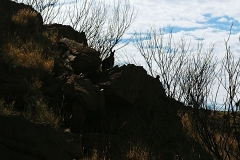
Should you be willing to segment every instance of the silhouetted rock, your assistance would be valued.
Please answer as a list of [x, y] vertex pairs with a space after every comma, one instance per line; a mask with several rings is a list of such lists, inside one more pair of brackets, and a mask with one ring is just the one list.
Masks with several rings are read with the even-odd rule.
[[96, 75], [97, 73], [97, 71], [101, 63], [101, 59], [99, 57], [99, 52], [98, 52], [93, 49], [86, 46], [81, 43], [77, 43], [76, 41], [65, 38], [59, 40], [58, 44], [66, 47], [64, 47], [66, 52], [63, 53], [63, 56], [64, 64], [67, 65], [71, 66], [74, 72], [74, 73], [79, 75], [81, 73], [87, 74], [90, 77], [92, 77]]
[[4, 98], [9, 101], [16, 101], [14, 102], [22, 101], [23, 98], [26, 93], [27, 95], [28, 89], [28, 87], [26, 82], [23, 76], [15, 74], [10, 74], [12, 75], [7, 74], [4, 69], [0, 63], [0, 97]]
[[44, 25], [44, 29], [55, 34], [57, 34], [57, 39], [59, 40], [65, 38], [66, 38], [76, 41], [76, 42], [81, 43], [86, 46], [88, 46], [86, 36], [84, 32], [79, 33], [78, 31], [74, 30], [71, 26], [67, 25], [57, 24], [47, 24], [49, 25]]
[[74, 101], [72, 104], [71, 110], [71, 114], [69, 122], [69, 127], [70, 125], [71, 132], [82, 132], [83, 130], [83, 125], [87, 117], [85, 109], [77, 102]]
[[83, 149], [91, 153], [91, 151], [93, 152], [94, 150], [101, 151], [106, 151], [107, 149], [107, 152], [98, 152], [98, 157], [101, 159], [120, 160], [130, 159], [126, 157], [126, 150], [131, 150], [131, 142], [123, 139], [120, 135], [115, 134], [97, 133], [87, 133], [83, 135], [82, 140], [82, 144], [83, 144], [85, 148]]
[[114, 55], [115, 51], [111, 51], [111, 52], [110, 56], [103, 60], [102, 65], [102, 70], [106, 70], [112, 68], [114, 65]]
[[0, 148], [2, 148], [7, 152], [1, 152], [4, 150], [1, 150], [0, 159], [11, 159], [12, 157], [19, 156], [18, 159], [33, 159], [56, 160], [67, 160], [78, 159], [83, 157], [80, 147], [73, 143], [69, 142], [61, 136], [58, 132], [46, 125], [37, 123], [33, 123], [27, 120], [22, 116], [18, 115], [14, 115], [4, 116], [0, 115]]
[[[180, 119], [177, 115], [177, 111], [183, 105], [177, 101], [167, 98], [164, 89], [160, 81], [153, 77], [149, 76], [143, 67], [132, 65], [126, 65], [128, 66], [115, 67], [99, 74], [98, 80], [96, 80], [96, 84], [103, 88], [104, 96], [105, 94], [106, 110], [105, 122], [106, 128], [105, 133], [120, 135], [121, 138], [128, 139], [125, 137], [131, 137], [131, 142], [137, 142], [140, 138], [148, 139], [148, 145], [157, 148], [163, 143], [165, 143], [170, 140], [175, 139], [182, 133], [182, 125]], [[87, 124], [94, 128], [98, 128], [102, 122], [99, 118], [95, 123]], [[161, 139], [156, 140], [154, 137], [159, 137], [160, 134]], [[95, 130], [91, 129], [90, 132]]]
[[[132, 105], [136, 103], [136, 99], [139, 97], [140, 91], [144, 89], [143, 88], [146, 82], [146, 78], [148, 77], [146, 70], [139, 66], [131, 65], [126, 65], [128, 66], [116, 67], [111, 69], [99, 76], [100, 78], [99, 82], [97, 84], [103, 88], [104, 90], [105, 95], [108, 100], [107, 104], [108, 103], [115, 103], [115, 98], [119, 99], [120, 103], [124, 103], [124, 101], [127, 103]], [[164, 91], [162, 87], [160, 91]], [[161, 86], [161, 84], [159, 81], [159, 85]]]
[[[105, 101], [103, 93], [101, 92], [99, 87], [92, 84], [91, 81], [82, 78], [76, 75], [71, 75], [73, 76], [68, 77], [67, 83], [63, 85], [63, 93], [65, 94], [66, 98], [68, 98], [71, 103], [69, 107], [71, 108], [72, 112], [75, 111], [72, 114], [71, 122], [70, 123], [74, 126], [71, 126], [74, 130], [79, 132], [82, 128], [77, 128], [82, 125], [83, 121], [86, 119], [96, 119], [98, 120], [105, 115]], [[80, 121], [76, 121], [76, 119], [78, 120]]]
[[[43, 20], [41, 15], [34, 10], [31, 6], [20, 3], [21, 4], [8, 0], [1, 0], [0, 3], [0, 40], [4, 40], [2, 38], [6, 37], [9, 34], [11, 34], [11, 32], [15, 31], [21, 28], [21, 26], [22, 25], [29, 25], [27, 26], [22, 26], [23, 27], [27, 27], [30, 33], [31, 32], [39, 30], [41, 30], [43, 24]], [[18, 24], [15, 22], [13, 17], [20, 13], [20, 12], [25, 9], [25, 10], [29, 10], [36, 13], [36, 18], [30, 19], [25, 19], [25, 24]]]

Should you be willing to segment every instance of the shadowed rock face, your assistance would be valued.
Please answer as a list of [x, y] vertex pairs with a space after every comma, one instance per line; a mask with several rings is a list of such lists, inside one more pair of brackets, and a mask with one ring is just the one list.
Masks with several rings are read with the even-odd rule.
[[110, 55], [110, 56], [103, 60], [102, 65], [102, 69], [103, 71], [111, 68], [114, 66], [114, 52], [116, 51], [112, 51]]
[[66, 65], [70, 66], [73, 70], [74, 73], [79, 75], [80, 74], [82, 73], [87, 75], [90, 77], [91, 77], [95, 76], [99, 67], [101, 63], [101, 59], [99, 58], [100, 54], [95, 50], [89, 47], [88, 47], [81, 43], [77, 43], [76, 41], [65, 38], [58, 40], [58, 45], [60, 48], [61, 49], [62, 47], [63, 53], [62, 51], [63, 57], [62, 55], [65, 67]]
[[37, 123], [33, 123], [27, 120], [22, 116], [18, 115], [0, 116], [0, 148], [4, 149], [6, 152], [1, 151], [0, 155], [0, 159], [11, 159], [15, 157], [18, 159], [34, 159], [57, 160], [71, 160], [74, 158], [81, 158], [83, 157], [81, 149], [74, 143], [70, 143], [61, 136], [58, 132], [46, 125]]
[[0, 63], [0, 95], [1, 97], [6, 99], [7, 100], [13, 101], [13, 100], [17, 101], [22, 99], [27, 92], [27, 85], [23, 76], [19, 75], [9, 75], [5, 72], [4, 68], [3, 68]]
[[67, 38], [75, 41], [79, 43], [81, 43], [85, 46], [88, 46], [86, 36], [84, 32], [82, 32], [80, 33], [75, 30], [70, 26], [69, 25], [55, 24], [51, 24], [47, 25], [44, 25], [44, 30], [52, 32], [57, 34], [57, 39], [59, 40], [65, 38]]
[[[23, 4], [23, 3], [18, 4], [18, 3], [8, 0], [1, 0], [0, 3], [0, 48], [3, 42], [4, 44], [5, 37], [12, 33], [13, 31], [17, 31], [15, 30], [21, 26], [19, 26], [15, 25], [12, 20], [13, 15], [15, 15], [19, 13], [22, 9], [28, 9], [34, 12], [36, 12], [31, 6]], [[43, 21], [42, 17], [38, 12], [37, 15], [36, 19], [34, 19], [34, 23], [32, 22], [28, 28], [28, 30], [32, 32], [32, 33], [35, 31], [40, 30], [42, 29]]]

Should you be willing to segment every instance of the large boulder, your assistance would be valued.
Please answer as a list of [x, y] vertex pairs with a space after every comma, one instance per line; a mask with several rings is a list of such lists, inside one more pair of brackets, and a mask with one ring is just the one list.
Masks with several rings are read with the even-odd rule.
[[68, 38], [64, 38], [60, 40], [59, 39], [58, 44], [59, 48], [61, 49], [63, 53], [62, 58], [66, 66], [70, 66], [73, 70], [75, 74], [81, 74], [81, 73], [85, 74], [89, 77], [92, 77], [96, 75], [98, 69], [101, 64], [100, 53], [93, 49], [89, 47], [84, 45], [83, 43], [79, 43], [73, 40], [67, 39]]
[[166, 100], [166, 96], [165, 91], [161, 82], [156, 78], [151, 77], [153, 76], [148, 75], [144, 75], [144, 80], [140, 88], [141, 88], [137, 101], [137, 103], [142, 105], [143, 106], [148, 106], [148, 110], [151, 111], [162, 111], [163, 107], [161, 104], [164, 104]]
[[24, 77], [20, 75], [12, 74], [10, 75], [5, 72], [5, 68], [2, 67], [0, 63], [0, 97], [5, 98], [5, 100], [18, 102], [20, 99], [20, 102], [23, 98], [26, 93], [27, 95], [28, 89], [28, 87]]
[[2, 149], [0, 155], [0, 159], [27, 159], [32, 160], [36, 159], [53, 160], [69, 160], [82, 158], [83, 156], [81, 148], [74, 143], [69, 142], [62, 136], [58, 132], [46, 125], [38, 123], [34, 123], [27, 120], [22, 116], [18, 115], [12, 115], [4, 116], [0, 115], [0, 148]]
[[142, 86], [145, 80], [145, 77], [147, 74], [146, 70], [142, 69], [144, 68], [132, 65], [127, 65], [129, 66], [115, 67], [109, 70], [103, 72], [100, 76], [99, 80], [97, 84], [104, 89], [104, 91], [107, 101], [107, 103], [116, 103], [116, 101], [120, 101], [117, 103], [121, 104], [126, 103], [124, 104], [134, 105], [138, 97]]
[[[164, 143], [171, 142], [179, 138], [182, 132], [182, 124], [180, 118], [177, 114], [178, 109], [182, 107], [183, 104], [173, 99], [166, 97], [165, 91], [159, 79], [149, 76], [146, 71], [141, 67], [133, 65], [126, 65], [128, 66], [114, 67], [100, 73], [97, 79], [95, 79], [95, 84], [102, 87], [105, 98], [106, 115], [102, 118], [86, 124], [92, 128], [87, 132], [101, 132], [120, 136], [120, 138], [125, 140], [127, 139], [134, 143], [139, 143], [140, 138], [148, 141], [144, 144], [150, 147], [156, 154], [158, 151], [154, 149], [162, 147]], [[98, 127], [104, 125], [105, 127], [103, 131], [98, 129]]]
[[162, 102], [165, 101], [166, 95], [163, 87], [160, 81], [148, 75], [146, 71], [143, 67], [132, 65], [126, 65], [128, 66], [117, 67], [117, 66], [107, 71], [104, 71], [99, 77], [97, 84], [104, 89], [105, 95], [107, 100], [108, 99], [107, 103], [116, 103], [116, 101], [120, 101], [119, 103], [126, 103], [124, 104], [134, 105], [139, 103], [144, 104], [149, 107], [148, 110], [157, 110]]
[[87, 119], [98, 119], [98, 121], [101, 117], [105, 116], [105, 101], [103, 93], [99, 87], [94, 85], [91, 81], [83, 78], [77, 75], [72, 74], [74, 75], [68, 77], [67, 81], [63, 86], [62, 90], [66, 98], [66, 103], [67, 101], [68, 108], [71, 108], [71, 118], [70, 125], [72, 130], [80, 132], [83, 122]]
[[[20, 4], [9, 0], [1, 0], [0, 3], [0, 40], [4, 40], [8, 35], [9, 34], [13, 31], [19, 30], [20, 28], [25, 27], [26, 30], [31, 31], [35, 31], [40, 30], [42, 29], [43, 21], [42, 16], [30, 6], [25, 4], [21, 3]], [[4, 41], [0, 41], [2, 45], [2, 43]]]
[[67, 38], [75, 41], [79, 43], [81, 43], [86, 46], [88, 45], [87, 42], [86, 36], [84, 32], [79, 32], [75, 30], [70, 26], [69, 25], [55, 24], [47, 24], [49, 25], [44, 25], [45, 32], [46, 31], [53, 33], [57, 35], [57, 39], [60, 40], [60, 39]]
[[[97, 81], [96, 79], [96, 84], [103, 88], [106, 101], [106, 124], [107, 128], [111, 127], [111, 131], [116, 132], [121, 132], [127, 134], [133, 134], [140, 133], [143, 135], [148, 132], [149, 127], [156, 124], [162, 122], [157, 118], [160, 112], [164, 114], [167, 107], [167, 98], [163, 86], [159, 80], [148, 75], [146, 71], [141, 67], [133, 65], [126, 65], [128, 66], [116, 67], [109, 70], [102, 72], [99, 76]], [[141, 124], [147, 124], [147, 127]], [[173, 114], [176, 115], [175, 111]]]
[[98, 112], [102, 115], [104, 115], [105, 114], [104, 103], [103, 93], [101, 92], [99, 87], [94, 85], [91, 81], [83, 78], [77, 75], [73, 75], [69, 77], [66, 83], [63, 87], [63, 92], [66, 96], [70, 97], [83, 106], [83, 107], [92, 112]]

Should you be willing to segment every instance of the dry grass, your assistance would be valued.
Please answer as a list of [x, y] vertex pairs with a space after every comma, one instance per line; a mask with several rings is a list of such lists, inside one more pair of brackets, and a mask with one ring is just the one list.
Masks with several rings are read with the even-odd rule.
[[[20, 111], [28, 120], [43, 122], [49, 124], [53, 128], [58, 129], [60, 121], [60, 116], [56, 115], [50, 108], [47, 103], [43, 99], [42, 97], [32, 96], [32, 93], [38, 93], [42, 86], [42, 79], [45, 77], [50, 75], [54, 66], [54, 60], [58, 57], [58, 53], [53, 48], [53, 43], [55, 43], [57, 35], [50, 32], [43, 32], [41, 29], [41, 20], [38, 19], [39, 17], [37, 12], [30, 9], [31, 8], [26, 8], [19, 11], [19, 12], [12, 16], [11, 26], [9, 29], [9, 33], [4, 38], [4, 42], [1, 46], [0, 51], [0, 61], [5, 65], [4, 67], [9, 69], [6, 72], [9, 74], [18, 74], [25, 77], [25, 81], [27, 82], [28, 90], [28, 95], [26, 95], [24, 99], [26, 110], [24, 111]], [[0, 114], [10, 114], [15, 111], [16, 111], [18, 106], [14, 106], [14, 104], [7, 104], [2, 100], [0, 98]]]
[[31, 10], [27, 8], [23, 8], [25, 9], [22, 9], [16, 14], [12, 16], [12, 21], [17, 24], [24, 26], [33, 25], [35, 24], [36, 26], [37, 22], [37, 16], [39, 14], [35, 11]]
[[[1, 54], [0, 61], [8, 65], [6, 66], [9, 70], [24, 76], [28, 83], [30, 90], [35, 90], [40, 88], [42, 79], [47, 75], [51, 74], [54, 65], [54, 61], [58, 56], [58, 52], [54, 50], [52, 44], [56, 42], [57, 35], [50, 32], [46, 32], [40, 31], [36, 28], [39, 28], [39, 24], [37, 24], [37, 17], [38, 13], [29, 9], [22, 9], [16, 14], [12, 17], [13, 26], [14, 30], [5, 38], [5, 43], [1, 47]], [[34, 31], [33, 33], [30, 31]]]
[[13, 101], [11, 104], [6, 104], [6, 102], [4, 101], [5, 100], [0, 98], [0, 115], [9, 115], [14, 112], [14, 107], [13, 109], [14, 103]]
[[61, 117], [52, 111], [53, 110], [49, 108], [46, 102], [45, 103], [42, 97], [31, 97], [31, 100], [28, 101], [28, 104], [26, 104], [26, 109], [23, 113], [24, 117], [25, 117], [30, 120], [41, 122], [48, 124], [53, 128], [57, 130], [59, 129]]
[[[152, 156], [150, 156], [150, 151], [145, 147], [138, 144], [136, 145], [131, 147], [130, 150], [126, 150], [126, 154], [125, 159], [130, 160], [154, 160], [156, 159]], [[108, 156], [105, 155], [101, 153], [103, 152], [96, 150], [98, 149], [93, 149], [93, 150], [90, 155], [88, 155], [82, 160], [109, 160]], [[106, 154], [108, 152], [104, 153]], [[122, 154], [121, 156], [123, 156]]]
[[[58, 130], [60, 125], [60, 121], [61, 117], [57, 115], [50, 109], [49, 108], [46, 103], [44, 103], [42, 99], [40, 99], [36, 100], [35, 105], [36, 106], [32, 106], [32, 104], [27, 104], [26, 110], [22, 112], [17, 111], [15, 108], [15, 103], [13, 102], [8, 104], [2, 99], [0, 99], [0, 115], [9, 115], [13, 113], [20, 113], [27, 119], [38, 122], [45, 123], [49, 125], [53, 128], [57, 130]], [[34, 103], [33, 101], [32, 103]]]
[[97, 150], [94, 149], [92, 153], [93, 154], [84, 158], [82, 159], [84, 160], [107, 160], [107, 158], [106, 157], [102, 157], [100, 158]]
[[[201, 130], [196, 130], [194, 122], [191, 116], [192, 113], [188, 112], [184, 113], [186, 114], [182, 114], [182, 122], [186, 135], [192, 138], [202, 146], [208, 154], [212, 155], [213, 159], [219, 159], [216, 157], [216, 153], [219, 153], [219, 157], [222, 157], [222, 159], [229, 160], [236, 159], [240, 158], [239, 155], [238, 142], [236, 134], [232, 130], [230, 126], [234, 126], [233, 121], [233, 117], [231, 116], [227, 116], [230, 123], [227, 123], [227, 126], [224, 121], [226, 116], [224, 112], [221, 112], [211, 113], [209, 117], [208, 116], [208, 121], [205, 121], [201, 122], [206, 124], [207, 129]], [[237, 118], [239, 122], [239, 114]], [[206, 130], [208, 131], [203, 131]]]
[[152, 160], [156, 159], [152, 156], [151, 155], [151, 153], [148, 148], [147, 148], [140, 144], [138, 144], [133, 146], [132, 146], [128, 152], [127, 153], [127, 157], [131, 160], [150, 160], [149, 157], [151, 157], [151, 159]]
[[188, 135], [192, 137], [194, 137], [194, 130], [193, 126], [192, 121], [189, 114], [190, 114], [189, 112], [186, 112], [178, 114], [180, 115], [183, 126], [184, 132]]
[[16, 46], [15, 43], [11, 43], [11, 42], [6, 45], [5, 51], [4, 58], [7, 62], [11, 62], [14, 66], [15, 67], [19, 67], [27, 69], [41, 70], [47, 73], [51, 73], [54, 62], [54, 61], [52, 58], [43, 56], [43, 46], [39, 45], [39, 46], [35, 43], [33, 41], [29, 41], [21, 46], [21, 47]]
[[54, 55], [51, 55], [50, 49], [45, 47], [50, 47], [48, 46], [44, 46], [44, 43], [38, 43], [38, 42], [31, 39], [25, 41], [25, 42], [17, 37], [14, 38], [16, 39], [11, 39], [8, 43], [4, 45], [2, 54], [3, 61], [7, 64], [9, 69], [13, 70], [19, 74], [24, 76], [28, 82], [29, 90], [35, 90], [40, 88], [42, 84], [42, 79], [47, 75], [51, 74], [54, 64]]

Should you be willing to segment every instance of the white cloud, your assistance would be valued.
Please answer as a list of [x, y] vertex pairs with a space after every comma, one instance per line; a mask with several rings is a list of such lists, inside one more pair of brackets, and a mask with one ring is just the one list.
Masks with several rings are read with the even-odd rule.
[[192, 1], [188, 0], [170, 0], [172, 1], [166, 0], [136, 0], [131, 3], [138, 9], [138, 16], [135, 22], [131, 28], [140, 28], [140, 27], [145, 29], [149, 24], [156, 24], [160, 26], [160, 27], [165, 26], [172, 25], [180, 27], [202, 27], [203, 25], [209, 19], [204, 15], [210, 15], [210, 18], [215, 17], [221, 17], [228, 16], [240, 22], [240, 11], [238, 6], [240, 6], [240, 0], [231, 0], [225, 1], [213, 0], [209, 1], [205, 0]]
[[216, 21], [221, 22], [228, 22], [227, 18], [221, 17], [223, 18], [221, 18]]

